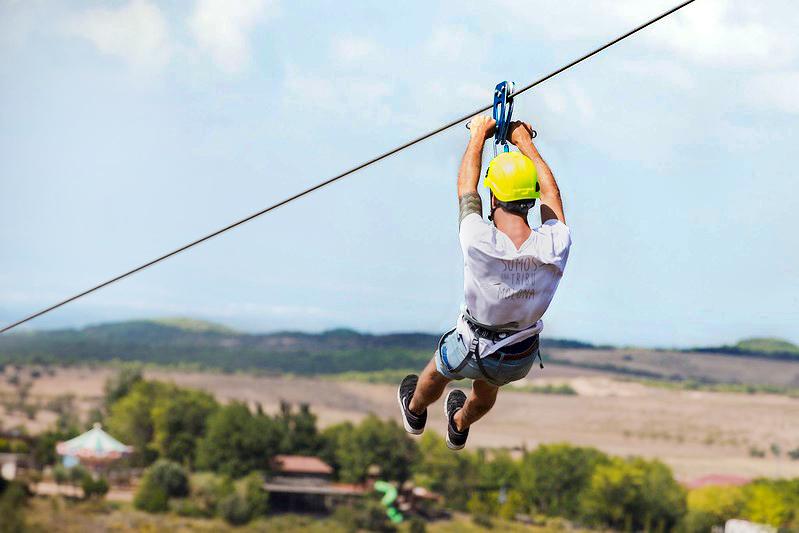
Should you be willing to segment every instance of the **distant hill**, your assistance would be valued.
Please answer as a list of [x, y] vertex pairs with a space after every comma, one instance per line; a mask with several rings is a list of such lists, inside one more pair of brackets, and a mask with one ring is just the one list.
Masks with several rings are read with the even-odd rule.
[[[0, 336], [0, 362], [31, 362], [68, 364], [119, 360], [172, 365], [191, 365], [228, 370], [261, 369], [266, 371], [317, 374], [419, 367], [430, 359], [440, 336], [426, 333], [367, 334], [348, 329], [337, 329], [319, 333], [307, 333], [288, 331], [260, 334], [242, 333], [218, 324], [190, 319], [172, 319], [144, 320], [102, 324], [83, 328], [19, 333]], [[543, 341], [544, 348], [594, 348], [590, 344], [577, 341], [551, 339]]]
[[[220, 324], [185, 318], [169, 318], [108, 323], [75, 329], [51, 330], [0, 335], [0, 362], [72, 364], [94, 362], [125, 361], [219, 369], [227, 371], [259, 369], [268, 372], [288, 372], [300, 374], [324, 374], [344, 372], [419, 368], [429, 360], [439, 339], [439, 334], [419, 333], [369, 334], [347, 329], [336, 329], [318, 333], [283, 331], [264, 334], [242, 333]], [[799, 361], [799, 347], [781, 339], [751, 338], [730, 346], [693, 348], [684, 352], [711, 356], [718, 354]], [[542, 344], [543, 349], [588, 350], [613, 348], [573, 340], [544, 338]]]
[[688, 351], [704, 353], [719, 353], [729, 355], [735, 355], [750, 356], [786, 360], [799, 360], [799, 346], [783, 339], [775, 338], [749, 338], [740, 341], [734, 345], [728, 345], [717, 347], [705, 347], [695, 348]]

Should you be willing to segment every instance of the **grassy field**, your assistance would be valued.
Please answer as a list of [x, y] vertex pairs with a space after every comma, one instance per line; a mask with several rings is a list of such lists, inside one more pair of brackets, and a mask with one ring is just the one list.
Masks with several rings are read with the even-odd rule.
[[[256, 520], [244, 526], [233, 527], [218, 519], [185, 518], [171, 513], [159, 514], [150, 514], [135, 510], [129, 505], [121, 504], [115, 505], [102, 502], [74, 502], [58, 498], [32, 498], [26, 511], [26, 522], [33, 532], [45, 532], [58, 531], [62, 533], [109, 532], [127, 533], [142, 532], [225, 532], [346, 533], [350, 531], [332, 518], [304, 515], [280, 515]], [[561, 530], [556, 519], [547, 525], [535, 526], [495, 519], [492, 530], [478, 525], [465, 515], [458, 515], [449, 520], [426, 523], [428, 533], [475, 533], [491, 531], [499, 531], [515, 533], [541, 533]], [[407, 523], [400, 527], [401, 532], [410, 531]]]

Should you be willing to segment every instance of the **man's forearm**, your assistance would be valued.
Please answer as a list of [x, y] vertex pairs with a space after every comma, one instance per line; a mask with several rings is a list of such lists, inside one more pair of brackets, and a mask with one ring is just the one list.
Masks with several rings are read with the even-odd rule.
[[540, 201], [542, 208], [542, 220], [554, 218], [548, 215], [543, 211], [548, 208], [556, 218], [565, 222], [565, 216], [563, 210], [559, 187], [551, 170], [540, 154], [532, 141], [529, 141], [518, 146], [519, 150], [526, 156], [532, 160], [537, 170], [540, 190]]
[[477, 191], [477, 187], [479, 180], [482, 161], [482, 154], [484, 142], [472, 137], [469, 142], [463, 156], [458, 176], [458, 196], [461, 197], [465, 194]]

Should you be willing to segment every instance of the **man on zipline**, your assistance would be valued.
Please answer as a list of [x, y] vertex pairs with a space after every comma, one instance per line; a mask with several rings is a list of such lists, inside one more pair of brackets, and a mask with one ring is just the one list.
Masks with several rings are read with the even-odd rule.
[[[447, 446], [455, 451], [464, 447], [471, 425], [487, 413], [494, 404], [500, 386], [526, 377], [539, 354], [539, 334], [543, 328], [541, 318], [550, 304], [565, 268], [571, 243], [570, 230], [566, 225], [559, 189], [552, 173], [533, 143], [530, 124], [510, 122], [508, 138], [521, 152], [503, 152], [490, 162], [484, 183], [490, 189], [490, 223], [483, 220], [481, 197], [477, 191], [484, 144], [493, 134], [495, 121], [487, 116], [476, 116], [470, 123], [470, 139], [461, 163], [457, 182], [460, 211], [460, 242], [464, 258], [465, 307], [454, 328], [442, 337], [433, 358], [419, 376], [407, 375], [399, 386], [398, 398], [406, 431], [417, 435], [423, 432], [427, 418], [427, 407], [439, 398], [450, 381], [466, 378], [474, 380], [469, 398], [460, 390], [451, 390], [445, 400], [445, 415], [448, 422]], [[541, 226], [533, 229], [528, 225], [527, 214], [540, 198]]]

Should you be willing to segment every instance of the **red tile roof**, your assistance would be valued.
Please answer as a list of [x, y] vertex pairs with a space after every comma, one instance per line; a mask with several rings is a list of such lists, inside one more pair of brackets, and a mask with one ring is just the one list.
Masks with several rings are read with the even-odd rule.
[[282, 473], [322, 474], [329, 475], [333, 473], [333, 468], [318, 458], [311, 456], [287, 455], [276, 455], [273, 460], [273, 466], [276, 471]]

